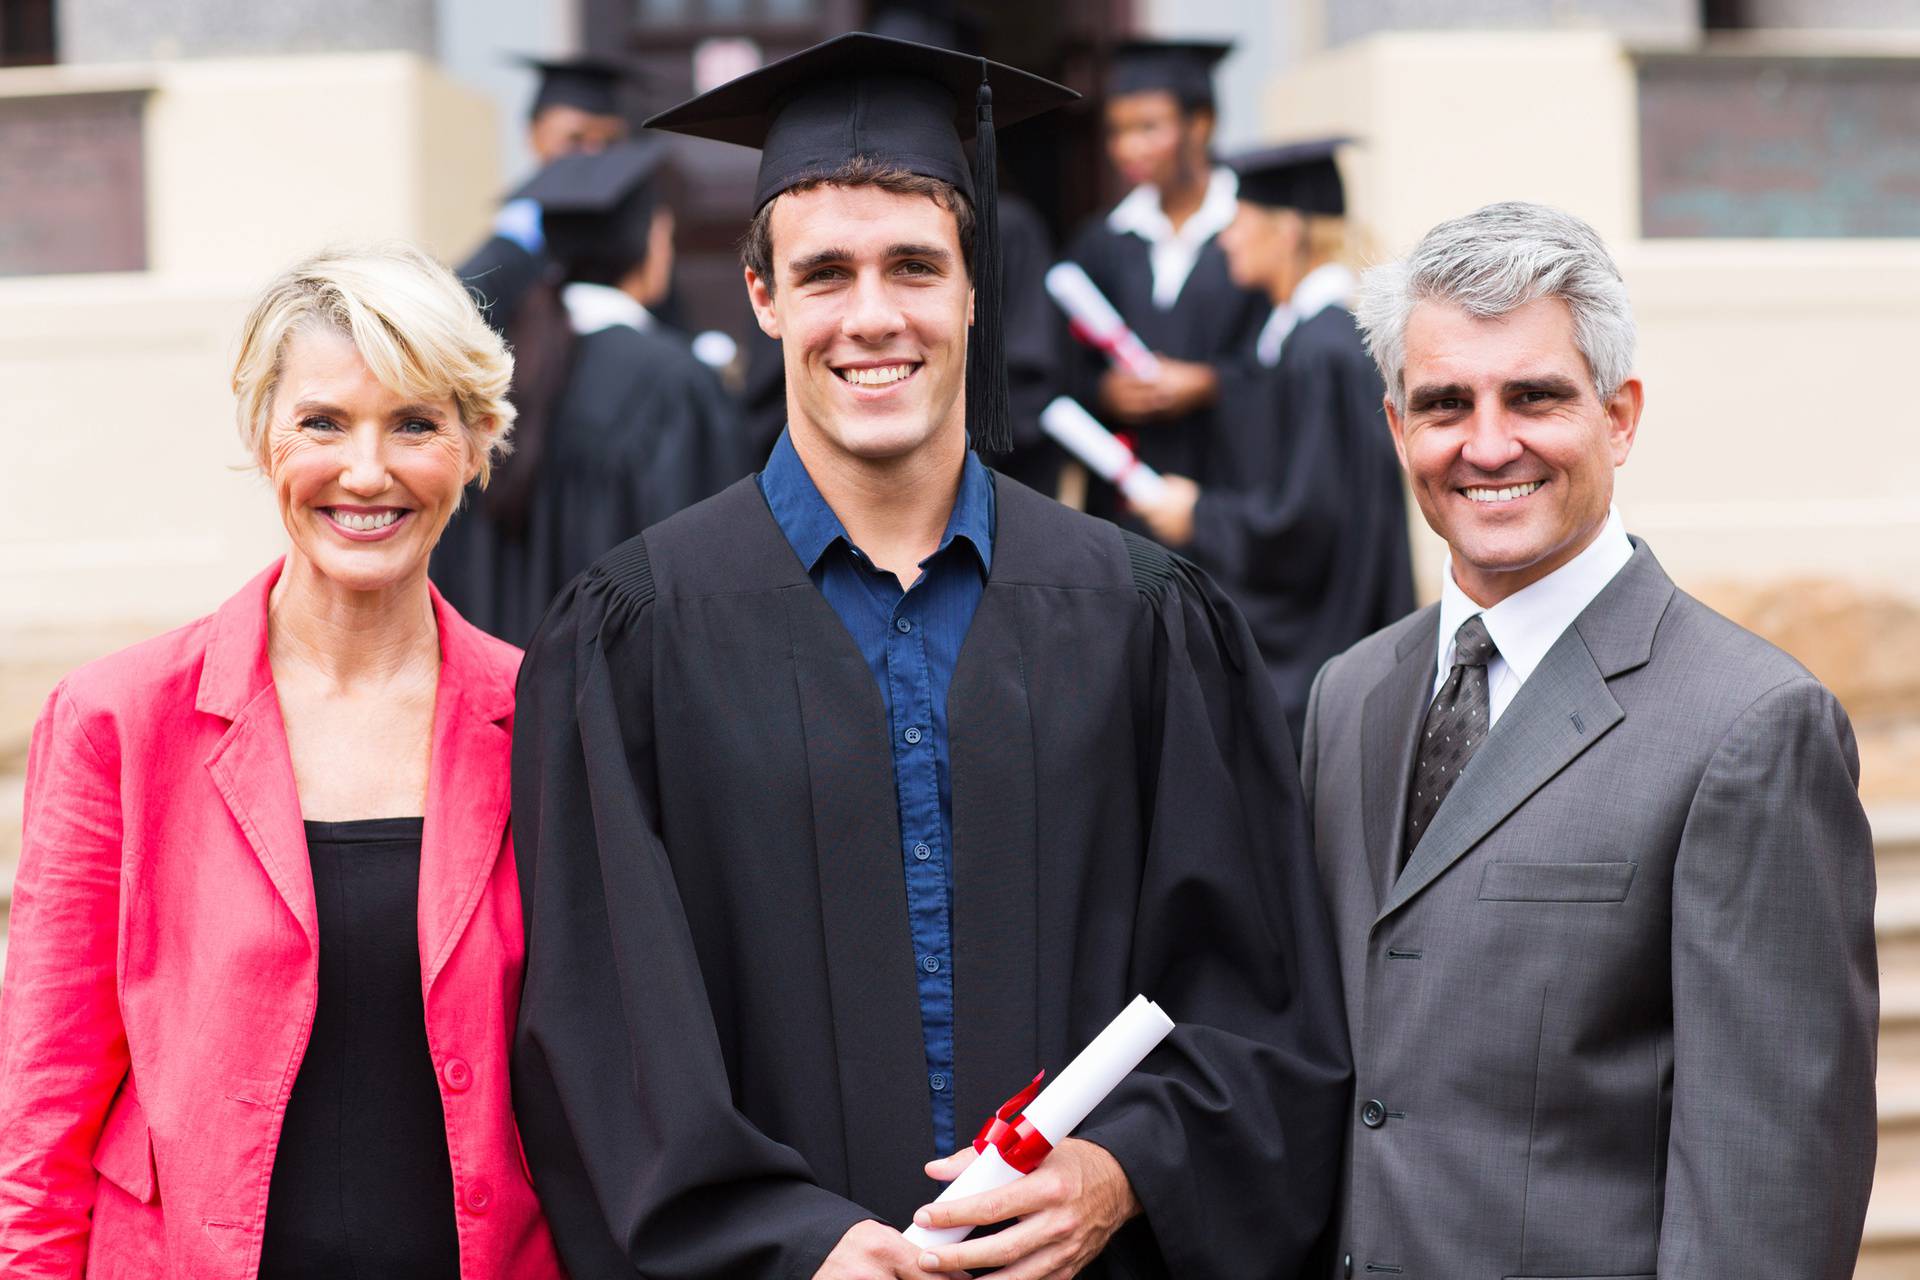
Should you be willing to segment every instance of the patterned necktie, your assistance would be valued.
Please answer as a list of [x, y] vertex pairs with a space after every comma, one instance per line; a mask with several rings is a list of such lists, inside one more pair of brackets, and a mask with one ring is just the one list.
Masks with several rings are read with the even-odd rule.
[[1407, 808], [1406, 836], [1402, 864], [1409, 860], [1454, 783], [1487, 733], [1490, 725], [1488, 662], [1497, 650], [1480, 615], [1475, 615], [1462, 624], [1454, 637], [1455, 665], [1429, 708], [1422, 731]]

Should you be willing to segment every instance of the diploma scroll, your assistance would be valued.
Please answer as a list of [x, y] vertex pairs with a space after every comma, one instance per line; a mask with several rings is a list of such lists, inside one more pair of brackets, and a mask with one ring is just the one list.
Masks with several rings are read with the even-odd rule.
[[[938, 1196], [939, 1201], [953, 1200], [1006, 1186], [1031, 1172], [1059, 1142], [1067, 1138], [1101, 1101], [1173, 1030], [1174, 1023], [1156, 1004], [1139, 995], [1043, 1090], [1040, 1076], [999, 1110], [973, 1142], [979, 1156]], [[969, 1235], [971, 1227], [930, 1229], [910, 1225], [904, 1238], [920, 1247], [954, 1243]]]
[[1048, 270], [1044, 279], [1048, 292], [1067, 314], [1072, 332], [1082, 341], [1100, 350], [1131, 374], [1144, 379], [1157, 378], [1162, 370], [1159, 361], [1127, 324], [1083, 268], [1072, 262], [1060, 262]]
[[1117, 487], [1129, 500], [1150, 505], [1165, 493], [1165, 483], [1161, 475], [1139, 460], [1127, 445], [1103, 426], [1074, 399], [1062, 396], [1051, 401], [1041, 413], [1040, 422], [1046, 433], [1096, 473]]

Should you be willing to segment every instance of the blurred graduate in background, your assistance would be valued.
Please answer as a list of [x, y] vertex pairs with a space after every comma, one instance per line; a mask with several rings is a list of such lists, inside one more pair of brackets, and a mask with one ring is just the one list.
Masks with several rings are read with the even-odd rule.
[[525, 647], [554, 595], [597, 557], [642, 529], [717, 491], [752, 468], [741, 452], [737, 411], [713, 372], [696, 359], [683, 335], [661, 324], [648, 309], [665, 297], [673, 269], [674, 175], [659, 139], [618, 143], [602, 152], [567, 154], [546, 167], [514, 195], [541, 205], [551, 272], [525, 289], [506, 334], [516, 358], [512, 398], [520, 412], [514, 452], [497, 468], [490, 489], [470, 493], [468, 507], [454, 517], [433, 556], [432, 577], [445, 596], [477, 626]]
[[[516, 60], [535, 70], [540, 77], [529, 115], [526, 143], [541, 167], [569, 154], [598, 152], [625, 140], [631, 131], [619, 103], [619, 89], [635, 72], [627, 64], [589, 56], [554, 60], [521, 55]], [[496, 330], [505, 332], [522, 297], [542, 276], [548, 264], [540, 203], [519, 193], [502, 204], [488, 239], [456, 268]]]
[[[1080, 265], [1131, 328], [1161, 358], [1161, 376], [1148, 380], [1108, 366], [1100, 353], [1075, 345], [1069, 358], [1071, 393], [1131, 444], [1142, 461], [1159, 471], [1197, 476], [1207, 467], [1220, 363], [1245, 355], [1271, 307], [1265, 297], [1232, 281], [1216, 237], [1236, 215], [1236, 176], [1211, 158], [1217, 112], [1211, 74], [1232, 44], [1206, 41], [1128, 41], [1118, 47], [1108, 84], [1105, 118], [1109, 160], [1133, 189], [1112, 210], [1084, 225], [1071, 240], [1066, 257]], [[1117, 491], [1096, 479], [1087, 497], [1088, 510], [1130, 523]]]
[[1137, 510], [1156, 537], [1195, 559], [1222, 581], [1248, 618], [1299, 742], [1311, 682], [1324, 661], [1410, 611], [1414, 605], [1403, 485], [1383, 407], [1384, 388], [1350, 311], [1356, 280], [1348, 261], [1354, 245], [1335, 153], [1344, 140], [1327, 139], [1262, 150], [1233, 160], [1239, 179], [1239, 212], [1219, 238], [1235, 283], [1264, 291], [1273, 304], [1249, 359], [1219, 370], [1215, 439], [1202, 472], [1169, 475], [1165, 498]]

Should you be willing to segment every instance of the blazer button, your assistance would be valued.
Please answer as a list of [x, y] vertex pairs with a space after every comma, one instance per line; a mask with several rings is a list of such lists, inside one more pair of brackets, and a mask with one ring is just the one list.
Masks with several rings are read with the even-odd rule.
[[1343, 1257], [1343, 1277], [1352, 1277], [1352, 1255], [1349, 1253]]
[[464, 1202], [467, 1209], [475, 1215], [484, 1215], [491, 1206], [491, 1190], [489, 1184], [483, 1180], [476, 1179], [467, 1186], [464, 1197]]
[[1361, 1120], [1366, 1127], [1375, 1129], [1379, 1128], [1384, 1124], [1387, 1114], [1384, 1104], [1376, 1099], [1368, 1099], [1363, 1105], [1361, 1112]]
[[442, 1075], [447, 1087], [454, 1092], [463, 1092], [469, 1088], [472, 1083], [472, 1072], [470, 1066], [462, 1059], [455, 1057], [447, 1060], [443, 1067]]

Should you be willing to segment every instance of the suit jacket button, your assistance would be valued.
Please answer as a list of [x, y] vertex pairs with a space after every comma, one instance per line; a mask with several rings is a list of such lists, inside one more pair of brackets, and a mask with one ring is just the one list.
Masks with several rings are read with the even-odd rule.
[[1349, 1253], [1343, 1257], [1343, 1277], [1352, 1277], [1352, 1255]]
[[1383, 1125], [1387, 1115], [1385, 1105], [1377, 1099], [1369, 1099], [1363, 1105], [1361, 1112], [1361, 1120], [1366, 1127], [1377, 1129]]

